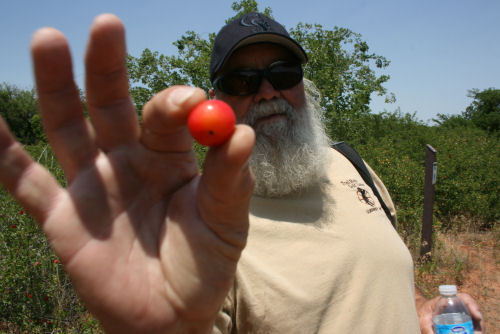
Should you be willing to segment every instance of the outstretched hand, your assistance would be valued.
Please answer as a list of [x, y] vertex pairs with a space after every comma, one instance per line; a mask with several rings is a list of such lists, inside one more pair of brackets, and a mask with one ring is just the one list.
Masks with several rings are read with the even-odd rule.
[[40, 223], [53, 248], [63, 263], [84, 303], [109, 332], [176, 332], [205, 331], [209, 329], [231, 285], [240, 254], [245, 245], [248, 226], [248, 207], [253, 185], [253, 178], [247, 164], [254, 142], [253, 130], [240, 124], [231, 139], [223, 145], [210, 150], [206, 158], [203, 174], [199, 173], [186, 122], [189, 111], [206, 97], [201, 89], [177, 86], [158, 93], [143, 109], [143, 123], [139, 125], [128, 88], [124, 27], [114, 15], [106, 14], [98, 17], [92, 27], [86, 55], [86, 96], [91, 122], [84, 117], [77, 88], [74, 82], [68, 44], [62, 33], [50, 28], [41, 29], [33, 36], [32, 49], [36, 81], [43, 124], [49, 141], [68, 179], [68, 188], [62, 188], [44, 168], [33, 161], [9, 132], [4, 122], [0, 118], [0, 180], [13, 195]]

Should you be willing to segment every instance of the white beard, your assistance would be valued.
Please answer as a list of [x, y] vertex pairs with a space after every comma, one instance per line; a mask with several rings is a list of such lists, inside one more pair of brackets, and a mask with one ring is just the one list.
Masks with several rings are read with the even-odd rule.
[[[325, 131], [317, 105], [313, 102], [312, 97], [307, 96], [305, 106], [299, 110], [294, 109], [286, 100], [280, 99], [262, 102], [252, 106], [242, 122], [253, 127], [256, 133], [256, 143], [250, 161], [250, 166], [255, 176], [255, 185], [254, 194], [263, 197], [278, 197], [302, 191], [319, 182], [325, 176], [325, 171], [327, 152], [330, 146], [330, 140]], [[271, 115], [284, 112], [285, 117], [273, 120], [255, 124], [255, 121], [262, 117]]]

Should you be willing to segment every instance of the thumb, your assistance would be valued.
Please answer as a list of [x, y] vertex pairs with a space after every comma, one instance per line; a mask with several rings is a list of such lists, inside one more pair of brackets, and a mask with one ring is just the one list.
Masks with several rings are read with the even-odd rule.
[[434, 309], [439, 298], [438, 296], [434, 298], [426, 301], [417, 308], [417, 311], [419, 319], [421, 331], [422, 334], [434, 334], [433, 327], [433, 323], [432, 321]]
[[198, 208], [200, 216], [213, 231], [224, 241], [243, 250], [245, 245], [248, 228], [248, 215], [250, 198], [253, 192], [254, 180], [248, 164], [248, 160], [251, 154], [255, 140], [255, 135], [252, 129], [245, 125], [237, 125], [234, 134], [227, 142], [220, 146], [211, 148], [207, 154], [198, 190]]
[[473, 297], [466, 293], [459, 293], [458, 296], [466, 306], [470, 313], [473, 321], [475, 332], [480, 333], [484, 333], [484, 326], [483, 317], [481, 313], [480, 308], [478, 304]]

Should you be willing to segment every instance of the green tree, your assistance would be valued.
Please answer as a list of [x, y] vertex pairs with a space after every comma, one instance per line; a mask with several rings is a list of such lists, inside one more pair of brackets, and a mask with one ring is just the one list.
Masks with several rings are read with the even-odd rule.
[[131, 93], [138, 111], [140, 113], [145, 103], [156, 93], [170, 86], [181, 84], [190, 84], [189, 79], [183, 72], [182, 68], [178, 69], [173, 66], [175, 57], [171, 56], [166, 56], [156, 51], [152, 51], [146, 48], [142, 53], [140, 57], [127, 56], [127, 64], [129, 75], [129, 79], [131, 82]]
[[320, 24], [307, 24], [299, 23], [296, 27], [290, 30], [291, 35], [302, 45], [308, 54], [309, 61], [305, 68], [305, 76], [314, 82], [321, 92], [322, 98], [321, 104], [325, 112], [325, 117], [331, 136], [344, 139], [351, 138], [362, 135], [364, 126], [361, 116], [370, 112], [369, 104], [373, 93], [386, 97], [386, 102], [391, 103], [395, 101], [394, 95], [388, 93], [383, 84], [389, 80], [389, 75], [377, 75], [372, 68], [384, 69], [389, 65], [389, 61], [384, 57], [369, 52], [369, 46], [359, 35], [346, 28], [335, 27], [331, 30], [324, 29]]
[[143, 105], [156, 93], [170, 86], [177, 85], [193, 85], [207, 90], [210, 86], [208, 70], [210, 60], [211, 46], [216, 35], [211, 34], [208, 41], [201, 38], [198, 34], [193, 31], [189, 31], [173, 44], [177, 47], [177, 56], [167, 56], [145, 48], [140, 57], [127, 56], [127, 63], [131, 84], [131, 94], [135, 102], [138, 111], [142, 110]]
[[468, 106], [463, 114], [464, 118], [471, 120], [475, 125], [490, 132], [498, 132], [500, 129], [500, 89], [489, 88], [482, 91], [475, 89], [470, 90], [468, 96], [473, 98], [473, 102]]
[[238, 2], [233, 2], [231, 6], [234, 12], [235, 10], [236, 15], [227, 19], [225, 23], [228, 23], [234, 19], [239, 17], [247, 13], [256, 12], [260, 12], [267, 16], [271, 18], [273, 18], [272, 11], [270, 7], [266, 7], [262, 12], [258, 8], [258, 4], [256, 0], [241, 0]]
[[[136, 107], [140, 115], [143, 106], [154, 94], [168, 87], [175, 85], [190, 85], [199, 87], [207, 91], [211, 88], [209, 77], [209, 65], [211, 52], [216, 33], [210, 33], [207, 41], [200, 36], [200, 35], [193, 31], [188, 31], [173, 43], [177, 50], [177, 55], [168, 56], [146, 48], [138, 58], [131, 55], [127, 55], [127, 66], [129, 73], [131, 85], [131, 94], [135, 102]], [[232, 3], [232, 9], [237, 13], [233, 18], [240, 16], [248, 12], [257, 11], [257, 2], [254, 0], [244, 0]], [[271, 15], [271, 10], [267, 7], [264, 13]]]
[[474, 126], [474, 125], [470, 120], [465, 118], [460, 114], [456, 115], [442, 114], [438, 113], [436, 117], [436, 118], [431, 119], [441, 127], [446, 128], [452, 128], [465, 127]]
[[[373, 68], [383, 69], [389, 65], [389, 61], [383, 57], [369, 52], [368, 44], [357, 34], [348, 29], [335, 27], [331, 31], [319, 25], [298, 23], [296, 27], [289, 29], [290, 33], [305, 49], [309, 56], [309, 61], [305, 68], [305, 76], [317, 84], [322, 94], [321, 103], [325, 110], [325, 116], [332, 136], [344, 138], [357, 133], [362, 123], [359, 119], [360, 115], [368, 113], [371, 94], [386, 95], [387, 102], [394, 102], [394, 96], [388, 93], [383, 85], [390, 77], [386, 75], [377, 75]], [[168, 56], [146, 49], [137, 57], [129, 55], [127, 63], [130, 75], [132, 95], [139, 111], [142, 107], [156, 92], [175, 84], [185, 84], [197, 86], [207, 91], [210, 87], [208, 68], [215, 33], [210, 34], [206, 41], [193, 31], [189, 31], [173, 44], [177, 47], [177, 55]], [[257, 0], [242, 0], [232, 3], [231, 7], [236, 14], [227, 21], [252, 11], [258, 11], [272, 18], [272, 10], [268, 7], [263, 11], [259, 11]]]
[[24, 90], [12, 85], [3, 82], [0, 86], [0, 114], [7, 123], [14, 134], [22, 144], [33, 144], [45, 139], [42, 129], [40, 118], [37, 109], [37, 97], [34, 89], [28, 90]]

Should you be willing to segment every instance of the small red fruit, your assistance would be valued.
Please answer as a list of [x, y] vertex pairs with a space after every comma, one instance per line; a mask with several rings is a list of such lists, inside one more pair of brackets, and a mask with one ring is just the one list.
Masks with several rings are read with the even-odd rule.
[[228, 104], [220, 100], [207, 100], [197, 105], [191, 112], [188, 117], [188, 127], [191, 134], [200, 144], [211, 147], [220, 145], [229, 139], [235, 130], [236, 119], [233, 111]]

